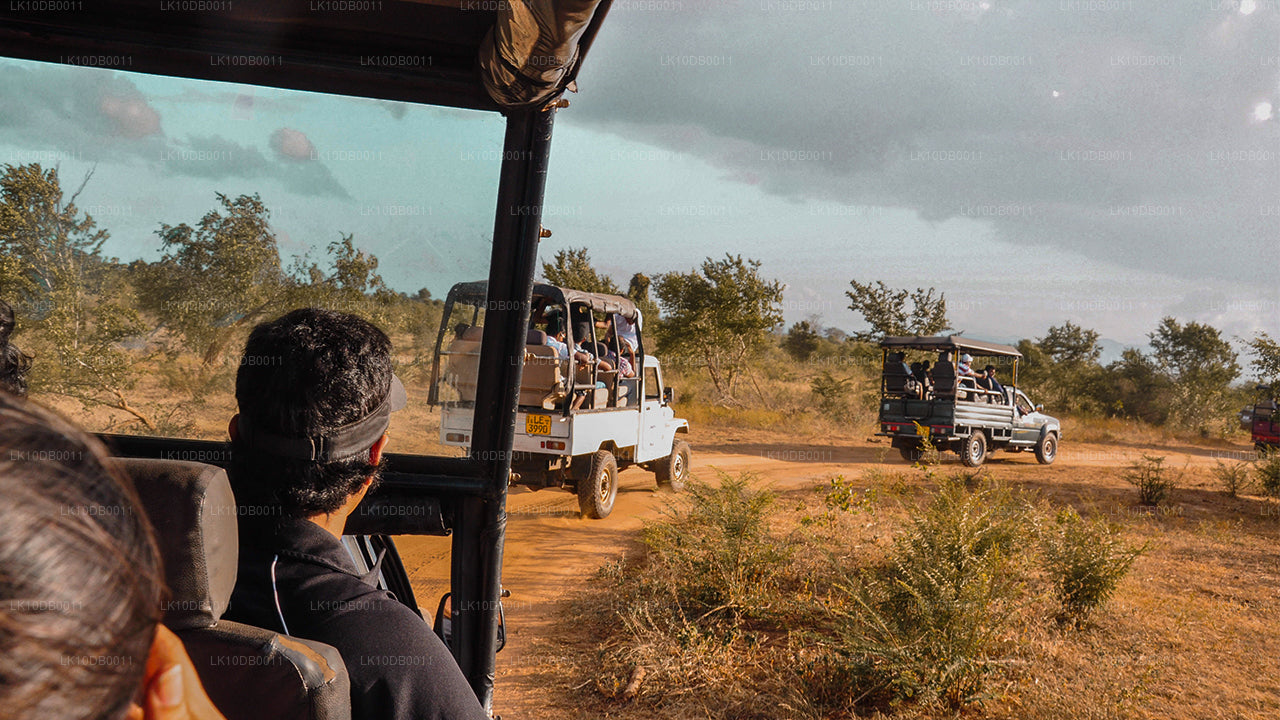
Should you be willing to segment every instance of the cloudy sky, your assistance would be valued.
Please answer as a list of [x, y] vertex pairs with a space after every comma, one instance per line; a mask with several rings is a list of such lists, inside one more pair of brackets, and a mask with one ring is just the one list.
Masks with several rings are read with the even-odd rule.
[[[1280, 329], [1280, 5], [1276, 0], [719, 0], [617, 0], [568, 108], [559, 114], [544, 224], [555, 232], [543, 252], [586, 245], [597, 265], [624, 284], [632, 273], [691, 268], [707, 256], [740, 253], [763, 261], [763, 272], [785, 282], [788, 322], [816, 315], [825, 326], [859, 328], [844, 293], [850, 279], [944, 290], [954, 325], [971, 336], [1001, 339], [1034, 336], [1067, 319], [1099, 330], [1114, 344], [1140, 345], [1162, 315], [1213, 323], [1233, 337]], [[96, 166], [81, 203], [112, 233], [110, 252], [123, 258], [158, 256], [157, 224], [195, 221], [214, 206], [214, 192], [262, 194], [287, 254], [319, 251], [345, 231], [378, 256], [393, 287], [443, 293], [453, 281], [485, 276], [502, 133], [500, 118], [483, 114], [53, 65], [0, 61], [0, 161], [58, 164], [68, 185]]]

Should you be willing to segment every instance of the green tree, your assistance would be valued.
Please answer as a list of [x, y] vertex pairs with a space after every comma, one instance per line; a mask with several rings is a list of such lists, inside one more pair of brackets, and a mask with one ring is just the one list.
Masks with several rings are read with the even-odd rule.
[[1173, 394], [1170, 409], [1171, 420], [1207, 432], [1211, 422], [1230, 416], [1230, 405], [1233, 400], [1228, 393], [1230, 383], [1234, 381], [1240, 372], [1237, 354], [1216, 328], [1192, 321], [1182, 324], [1171, 317], [1164, 317], [1155, 331], [1149, 334], [1156, 366], [1171, 381]]
[[1274, 340], [1265, 332], [1259, 332], [1253, 339], [1246, 341], [1249, 351], [1252, 356], [1250, 364], [1260, 383], [1274, 386], [1280, 382], [1280, 343]]
[[791, 326], [781, 343], [782, 348], [795, 359], [802, 362], [808, 360], [818, 349], [821, 343], [821, 338], [814, 326], [808, 320], [795, 323]]
[[[936, 334], [950, 327], [947, 319], [945, 294], [939, 293], [935, 299], [933, 287], [926, 290], [918, 288], [913, 292], [902, 289], [889, 288], [883, 281], [865, 284], [851, 280], [852, 290], [845, 292], [851, 301], [849, 309], [862, 315], [871, 328], [868, 332], [854, 333], [858, 340], [877, 341], [887, 336], [919, 335], [926, 336]], [[908, 310], [908, 300], [912, 304]]]
[[1159, 369], [1152, 359], [1135, 348], [1126, 348], [1119, 359], [1106, 366], [1105, 381], [1106, 393], [1110, 400], [1105, 410], [1112, 414], [1139, 419], [1152, 424], [1163, 424], [1168, 418], [1170, 381]]
[[762, 279], [759, 270], [761, 262], [727, 254], [722, 260], [705, 259], [699, 271], [666, 273], [656, 278], [655, 291], [664, 311], [664, 319], [659, 329], [659, 341], [665, 352], [673, 356], [688, 358], [707, 370], [714, 385], [723, 397], [732, 399], [735, 382], [751, 355], [765, 343], [768, 332], [782, 321], [781, 306], [783, 287], [779, 281]]
[[207, 212], [195, 226], [162, 224], [157, 232], [167, 253], [145, 273], [139, 295], [144, 308], [156, 314], [160, 321], [183, 338], [186, 347], [200, 356], [205, 367], [217, 363], [233, 337], [278, 307], [291, 285], [281, 265], [275, 234], [269, 224], [269, 211], [257, 195], [232, 198], [216, 192], [220, 209]]
[[1057, 363], [1075, 366], [1081, 366], [1097, 362], [1101, 354], [1101, 348], [1098, 342], [1100, 333], [1091, 329], [1085, 329], [1067, 320], [1063, 325], [1050, 327], [1045, 336], [1038, 341], [1041, 348]]
[[612, 279], [597, 272], [591, 264], [588, 251], [585, 247], [576, 249], [572, 248], [556, 252], [552, 263], [544, 262], [542, 266], [544, 279], [550, 284], [586, 292], [616, 294], [621, 292]]
[[1108, 402], [1103, 381], [1104, 370], [1097, 362], [1101, 354], [1097, 331], [1082, 328], [1068, 321], [1062, 325], [1050, 327], [1044, 336], [1036, 341], [1024, 340], [1017, 346], [1024, 356], [1020, 364], [1020, 384], [1051, 407], [1083, 412], [1106, 411]]
[[92, 217], [79, 211], [74, 201], [92, 177], [91, 170], [71, 197], [65, 200], [57, 170], [32, 164], [2, 167], [0, 187], [0, 292], [11, 298], [23, 319], [24, 345], [37, 357], [32, 370], [32, 390], [75, 398], [86, 407], [101, 406], [126, 412], [152, 432], [158, 429], [151, 412], [129, 399], [137, 378], [133, 370], [136, 359], [121, 347], [121, 342], [144, 333], [145, 328], [128, 298], [106, 290], [112, 285], [115, 261], [101, 257], [101, 249], [109, 233], [98, 228]]

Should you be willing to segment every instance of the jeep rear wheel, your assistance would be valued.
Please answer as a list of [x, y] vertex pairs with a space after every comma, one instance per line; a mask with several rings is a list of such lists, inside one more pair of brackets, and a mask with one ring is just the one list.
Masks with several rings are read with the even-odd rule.
[[598, 519], [606, 518], [611, 512], [616, 499], [618, 487], [618, 472], [617, 463], [612, 453], [606, 450], [599, 450], [591, 457], [588, 474], [578, 479], [577, 494], [582, 515], [589, 518]]
[[970, 436], [964, 440], [961, 449], [961, 458], [964, 465], [968, 467], [978, 467], [983, 464], [987, 451], [987, 446], [985, 434], [979, 430], [974, 430]]
[[918, 444], [900, 446], [898, 449], [902, 458], [907, 462], [913, 464], [921, 460], [923, 452]]
[[673, 444], [670, 455], [655, 461], [652, 465], [659, 489], [677, 493], [683, 489], [689, 472], [690, 455], [691, 453], [689, 444], [682, 440], [676, 440]]
[[1051, 431], [1043, 435], [1037, 443], [1035, 447], [1035, 454], [1038, 462], [1045, 465], [1052, 464], [1056, 457], [1057, 449], [1057, 435]]

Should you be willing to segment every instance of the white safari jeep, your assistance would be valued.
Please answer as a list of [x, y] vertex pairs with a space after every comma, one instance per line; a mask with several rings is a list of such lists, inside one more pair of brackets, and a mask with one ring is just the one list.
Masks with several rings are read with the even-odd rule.
[[[654, 472], [659, 489], [678, 491], [689, 474], [688, 422], [674, 417], [672, 388], [664, 387], [660, 361], [645, 354], [640, 311], [629, 299], [614, 295], [589, 293], [538, 283], [534, 288], [512, 451], [512, 482], [536, 488], [563, 487], [576, 491], [583, 516], [602, 519], [611, 513], [617, 494], [619, 470], [635, 464]], [[487, 379], [479, 377], [480, 351], [487, 297], [487, 282], [455, 284], [447, 296], [436, 346], [430, 402], [442, 406], [440, 433], [443, 444], [462, 447], [470, 446], [477, 385]], [[546, 330], [564, 329], [566, 352]]]

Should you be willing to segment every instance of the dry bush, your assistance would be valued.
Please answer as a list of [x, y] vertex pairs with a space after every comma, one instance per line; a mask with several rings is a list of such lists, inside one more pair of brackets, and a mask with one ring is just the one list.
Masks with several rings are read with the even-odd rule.
[[1226, 464], [1218, 460], [1212, 471], [1222, 490], [1230, 496], [1235, 497], [1251, 485], [1250, 468], [1248, 463], [1242, 462]]
[[1053, 526], [1047, 529], [1042, 538], [1042, 555], [1044, 566], [1052, 579], [1060, 605], [1058, 621], [1079, 626], [1084, 623], [1090, 613], [1102, 605], [1111, 597], [1120, 581], [1128, 572], [1133, 562], [1146, 548], [1128, 548], [1120, 538], [1117, 530], [1100, 519], [1090, 522], [1084, 520], [1072, 509], [1068, 508], [1059, 512]]
[[1140, 504], [1150, 506], [1157, 506], [1167, 498], [1177, 484], [1177, 477], [1164, 467], [1164, 457], [1144, 454], [1140, 460], [1134, 461], [1122, 476], [1128, 482], [1138, 488]]
[[846, 589], [852, 601], [848, 609], [835, 612], [838, 649], [826, 660], [828, 673], [833, 671], [849, 680], [847, 704], [890, 704], [908, 699], [958, 708], [976, 700], [985, 690], [996, 642], [1018, 593], [1016, 566], [1029, 538], [1028, 505], [999, 484], [988, 484], [970, 492], [961, 476], [943, 482], [932, 502], [913, 516], [906, 532], [896, 540], [887, 564], [865, 573]]

